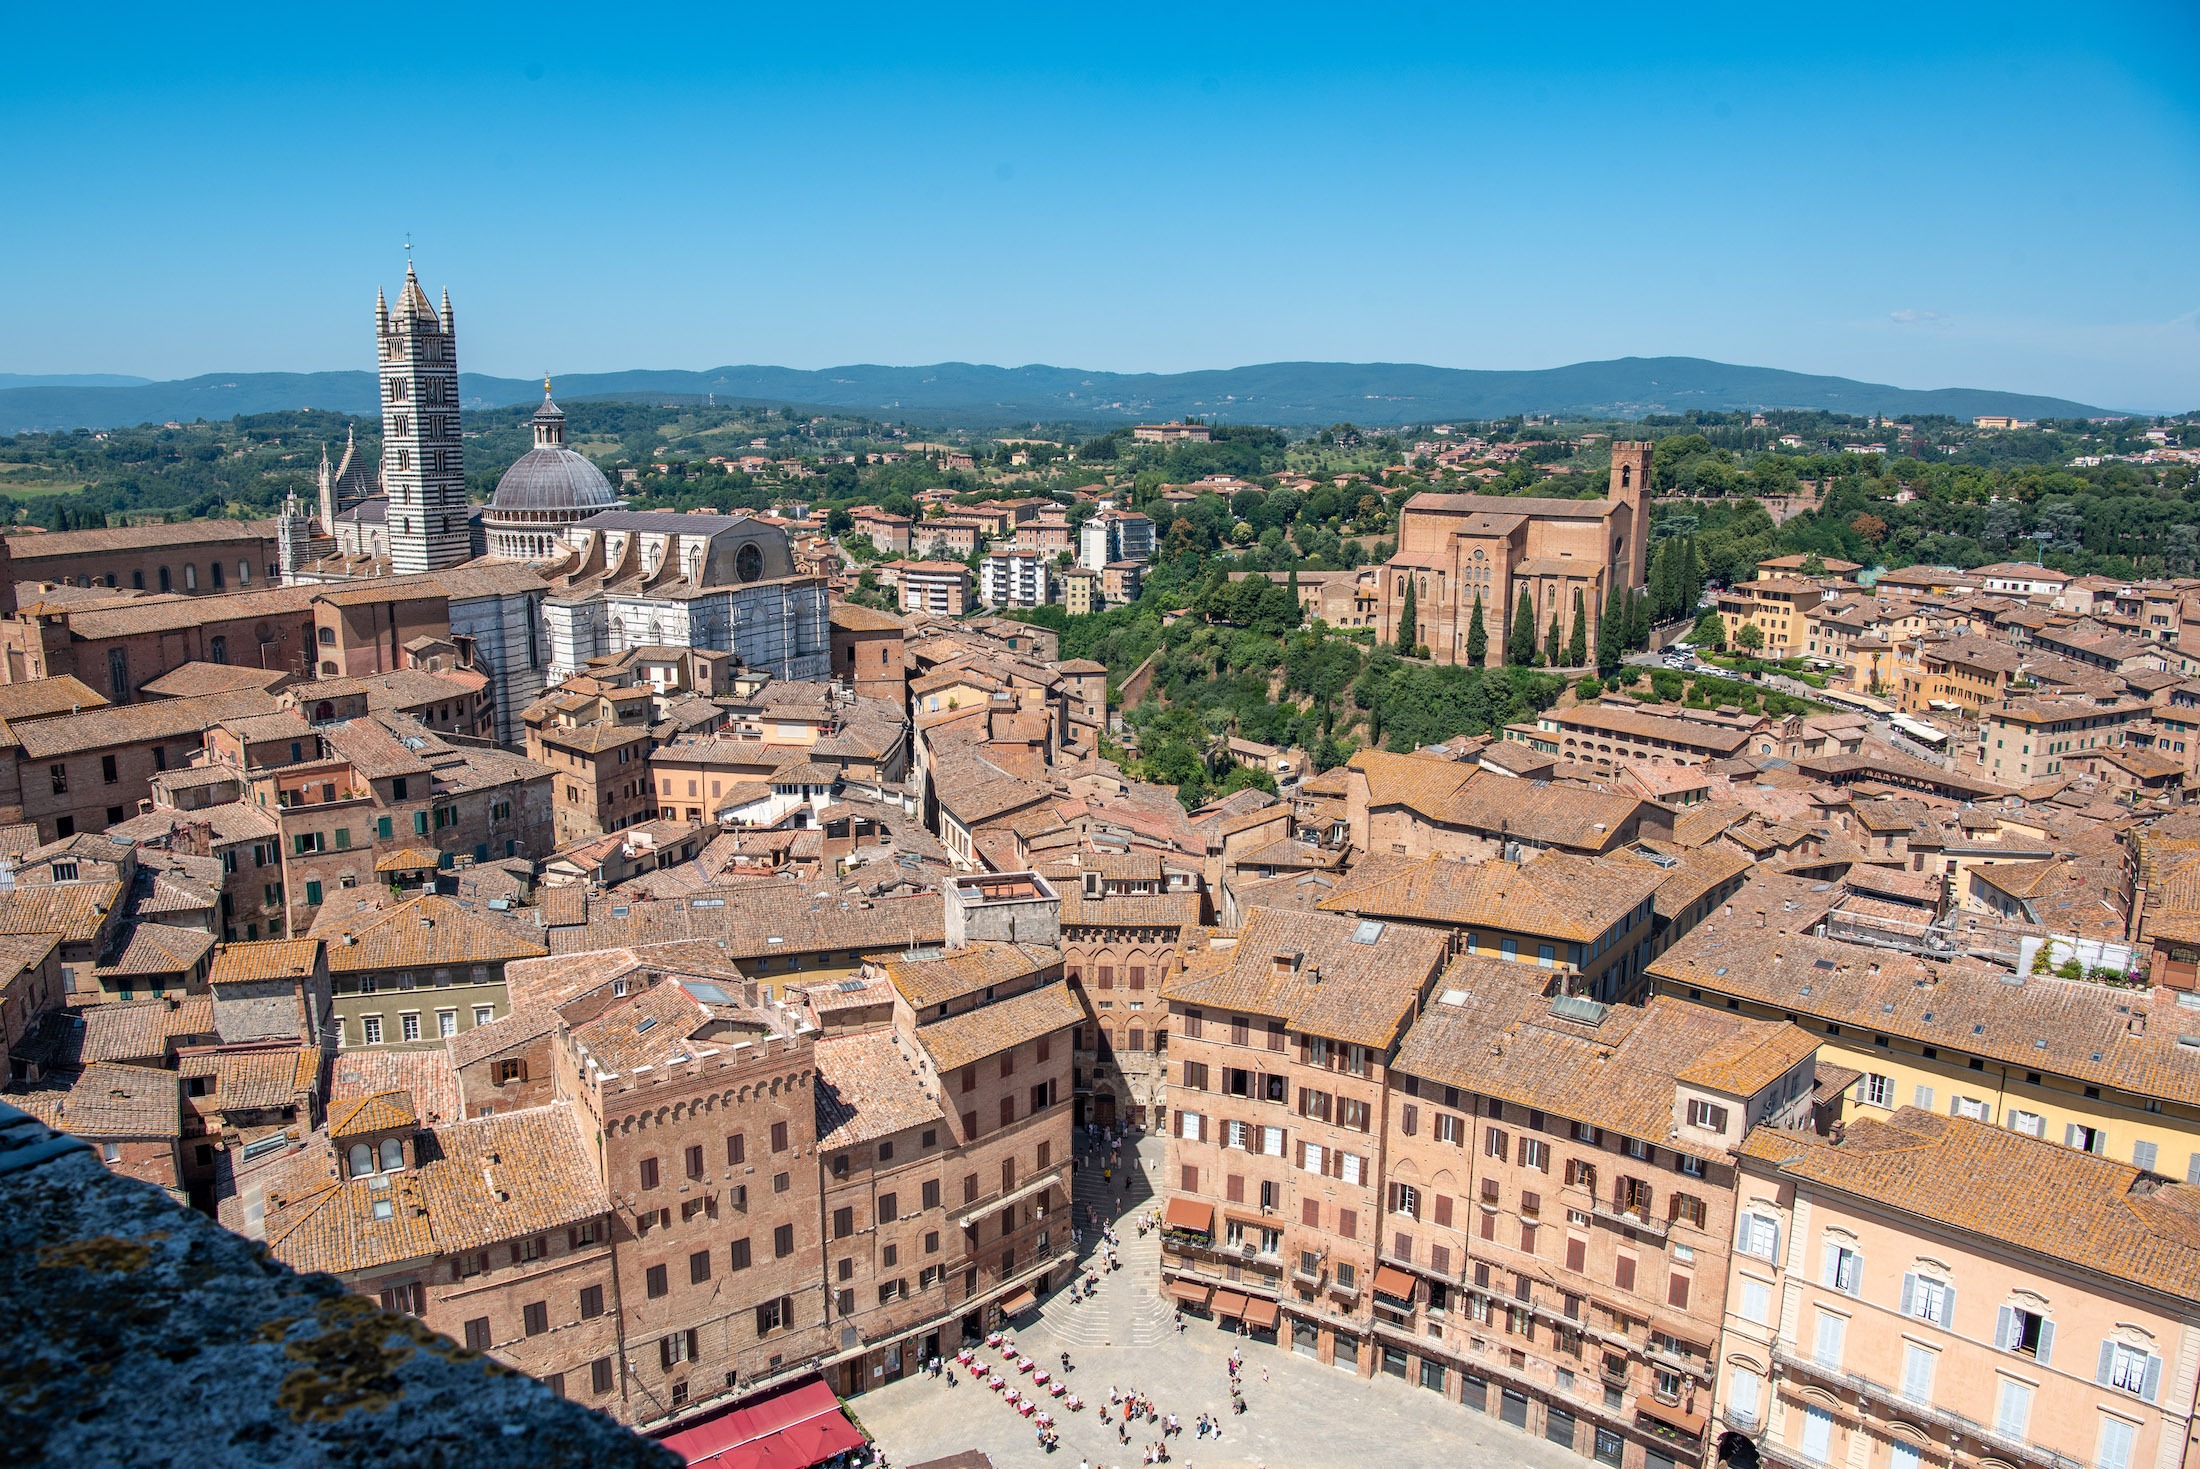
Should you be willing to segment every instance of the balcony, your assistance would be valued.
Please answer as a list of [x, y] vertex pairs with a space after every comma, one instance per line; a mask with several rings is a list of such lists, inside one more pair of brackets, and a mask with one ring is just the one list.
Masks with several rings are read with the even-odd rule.
[[1940, 1426], [1953, 1441], [1968, 1440], [1994, 1456], [2048, 1469], [2085, 1469], [2084, 1461], [2005, 1435], [1962, 1414], [1908, 1398], [1896, 1388], [1784, 1350], [1774, 1350], [1775, 1363], [1791, 1376], [1802, 1377], [1854, 1394], [1862, 1408], [1884, 1418], [1929, 1422]]
[[1591, 1201], [1591, 1212], [1598, 1219], [1611, 1226], [1634, 1230], [1660, 1240], [1668, 1236], [1670, 1225], [1665, 1221], [1654, 1219], [1647, 1214], [1628, 1211], [1614, 1201], [1600, 1198]]

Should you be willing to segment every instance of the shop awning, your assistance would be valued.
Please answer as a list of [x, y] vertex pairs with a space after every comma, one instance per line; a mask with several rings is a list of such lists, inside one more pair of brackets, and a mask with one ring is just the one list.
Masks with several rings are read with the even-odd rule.
[[1276, 1302], [1249, 1296], [1243, 1317], [1245, 1325], [1257, 1329], [1274, 1329], [1280, 1320], [1280, 1311]]
[[1164, 1215], [1164, 1227], [1211, 1235], [1214, 1215], [1213, 1205], [1182, 1197], [1169, 1200]]
[[1034, 1294], [1028, 1288], [1020, 1288], [998, 1303], [999, 1308], [1005, 1316], [1014, 1316], [1036, 1305]]
[[813, 1381], [668, 1435], [660, 1441], [692, 1466], [707, 1466], [711, 1469], [809, 1469], [867, 1442], [846, 1417], [830, 1387], [821, 1381]]
[[1213, 1300], [1213, 1312], [1219, 1319], [1238, 1319], [1244, 1316], [1247, 1305], [1247, 1298], [1240, 1293], [1218, 1289]]
[[1208, 1304], [1212, 1291], [1211, 1287], [1193, 1281], [1178, 1279], [1167, 1282], [1167, 1293], [1179, 1302], [1203, 1310]]
[[1394, 1267], [1384, 1265], [1377, 1268], [1372, 1286], [1376, 1292], [1409, 1303], [1414, 1299], [1415, 1283], [1413, 1277]]
[[1640, 1416], [1648, 1417], [1665, 1424], [1693, 1437], [1702, 1435], [1707, 1422], [1707, 1414], [1699, 1412], [1688, 1412], [1676, 1406], [1668, 1406], [1649, 1397], [1638, 1401], [1637, 1408]]

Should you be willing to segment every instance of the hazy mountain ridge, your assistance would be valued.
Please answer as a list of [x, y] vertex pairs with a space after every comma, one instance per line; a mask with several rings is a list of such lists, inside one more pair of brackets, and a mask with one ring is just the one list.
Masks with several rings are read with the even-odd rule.
[[[2096, 417], [2107, 410], [2061, 398], [1974, 388], [1914, 389], [1691, 358], [1620, 358], [1540, 370], [1466, 370], [1410, 364], [1288, 362], [1171, 374], [1120, 374], [1036, 365], [1009, 368], [957, 362], [902, 368], [864, 364], [809, 371], [758, 365], [560, 375], [554, 383], [560, 399], [684, 397], [814, 405], [895, 418], [984, 427], [1032, 419], [1118, 422], [1188, 415], [1295, 426], [1350, 421], [1372, 425], [1574, 411], [1621, 418], [1698, 409], [1813, 408], [1853, 414], [2055, 417]], [[23, 379], [0, 376], [0, 433], [114, 427], [314, 407], [364, 415], [379, 411], [375, 380], [369, 372], [209, 374], [177, 381], [94, 387], [83, 376], [9, 387]], [[528, 403], [540, 396], [540, 381], [461, 374], [461, 399], [474, 408]]]

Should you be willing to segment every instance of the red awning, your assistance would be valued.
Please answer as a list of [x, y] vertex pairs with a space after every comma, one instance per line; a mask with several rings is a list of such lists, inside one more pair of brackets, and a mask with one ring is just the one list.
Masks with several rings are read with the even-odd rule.
[[669, 1435], [660, 1441], [692, 1466], [708, 1465], [712, 1469], [808, 1469], [867, 1442], [846, 1418], [834, 1393], [823, 1381], [813, 1381]]
[[1212, 1287], [1192, 1281], [1179, 1279], [1169, 1281], [1167, 1285], [1168, 1293], [1177, 1300], [1198, 1309], [1204, 1309], [1209, 1301]]
[[1673, 1427], [1691, 1436], [1701, 1436], [1708, 1420], [1706, 1413], [1685, 1411], [1677, 1406], [1669, 1406], [1650, 1398], [1642, 1398], [1637, 1403], [1638, 1413]]
[[1171, 1198], [1165, 1210], [1164, 1223], [1166, 1227], [1211, 1235], [1214, 1215], [1213, 1206], [1192, 1198]]
[[1391, 1266], [1384, 1265], [1377, 1268], [1372, 1286], [1376, 1292], [1404, 1302], [1412, 1302], [1415, 1294], [1415, 1283], [1412, 1276]]
[[1236, 1319], [1244, 1317], [1248, 1299], [1240, 1293], [1218, 1289], [1212, 1303], [1213, 1312], [1219, 1319]]
[[1245, 1325], [1257, 1329], [1271, 1329], [1277, 1326], [1280, 1316], [1279, 1308], [1276, 1302], [1249, 1296], [1243, 1317]]

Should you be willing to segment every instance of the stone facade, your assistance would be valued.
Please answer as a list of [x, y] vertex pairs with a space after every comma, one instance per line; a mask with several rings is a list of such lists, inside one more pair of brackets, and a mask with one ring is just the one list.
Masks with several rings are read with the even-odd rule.
[[454, 320], [446, 291], [440, 314], [429, 302], [409, 264], [394, 317], [378, 291], [376, 310], [377, 358], [383, 418], [382, 478], [389, 498], [389, 537], [393, 570], [399, 574], [445, 570], [470, 558], [471, 544], [463, 465]]

